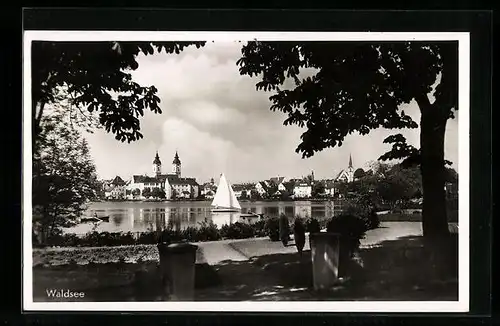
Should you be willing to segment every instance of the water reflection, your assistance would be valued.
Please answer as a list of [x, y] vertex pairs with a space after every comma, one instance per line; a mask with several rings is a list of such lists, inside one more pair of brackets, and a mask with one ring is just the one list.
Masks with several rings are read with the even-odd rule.
[[298, 216], [304, 218], [313, 217], [320, 220], [331, 217], [335, 211], [330, 203], [324, 202], [295, 202], [245, 202], [241, 203], [242, 208], [241, 213], [231, 212], [212, 213], [210, 209], [210, 202], [166, 202], [162, 203], [132, 202], [101, 202], [90, 204], [85, 216], [110, 216], [109, 222], [102, 222], [97, 225], [90, 223], [83, 223], [65, 230], [67, 232], [82, 234], [92, 230], [112, 232], [129, 232], [160, 231], [168, 227], [176, 230], [180, 230], [190, 226], [195, 227], [204, 221], [211, 221], [219, 227], [225, 224], [233, 223], [237, 221], [252, 222], [259, 219], [240, 216], [247, 213], [262, 214], [269, 216], [277, 216], [284, 214], [291, 218]]

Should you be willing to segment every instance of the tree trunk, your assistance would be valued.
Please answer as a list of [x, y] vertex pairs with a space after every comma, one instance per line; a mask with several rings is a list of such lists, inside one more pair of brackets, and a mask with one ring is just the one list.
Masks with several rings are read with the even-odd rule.
[[421, 168], [423, 191], [422, 227], [424, 237], [429, 238], [441, 237], [449, 234], [447, 214], [446, 210], [445, 183], [444, 146], [445, 133], [447, 117], [444, 117], [441, 110], [434, 105], [425, 105], [422, 100], [419, 104], [421, 107], [421, 132], [420, 136], [421, 148]]

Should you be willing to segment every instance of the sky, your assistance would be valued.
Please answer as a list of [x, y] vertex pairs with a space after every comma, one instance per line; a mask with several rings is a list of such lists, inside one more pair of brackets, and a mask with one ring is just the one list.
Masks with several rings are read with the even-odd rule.
[[[162, 172], [170, 172], [172, 160], [177, 149], [182, 165], [182, 176], [196, 178], [198, 182], [205, 182], [224, 173], [231, 183], [254, 182], [276, 176], [299, 178], [314, 172], [316, 179], [331, 179], [347, 166], [350, 154], [355, 168], [366, 168], [368, 163], [373, 161], [392, 147], [382, 140], [390, 134], [401, 132], [410, 144], [419, 147], [419, 129], [394, 131], [382, 129], [373, 130], [367, 135], [361, 136], [356, 133], [347, 136], [341, 147], [329, 148], [317, 153], [313, 157], [303, 159], [301, 154], [295, 151], [300, 142], [300, 135], [305, 131], [297, 126], [283, 126], [286, 114], [271, 111], [269, 97], [273, 93], [255, 90], [255, 84], [259, 79], [240, 75], [236, 63], [241, 56], [241, 42], [208, 42], [203, 48], [190, 47], [177, 55], [158, 54], [138, 57], [139, 68], [132, 72], [133, 79], [143, 86], [154, 85], [158, 90], [162, 114], [146, 112], [141, 121], [141, 128], [144, 138], [129, 144], [116, 141], [112, 135], [98, 129], [92, 134], [86, 134], [97, 169], [100, 178], [110, 179], [118, 175], [125, 179], [135, 174], [152, 174], [152, 163], [157, 150], [162, 162]], [[458, 152], [458, 117], [448, 121], [445, 142], [445, 158], [453, 162], [453, 167], [457, 170]], [[417, 123], [420, 119], [420, 113], [415, 102], [402, 107]]]

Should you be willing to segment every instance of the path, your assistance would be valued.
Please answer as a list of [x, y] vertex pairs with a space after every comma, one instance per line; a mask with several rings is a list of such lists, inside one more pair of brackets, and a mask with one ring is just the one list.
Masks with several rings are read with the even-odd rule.
[[224, 261], [230, 260], [233, 261], [245, 261], [249, 259], [231, 247], [230, 242], [209, 242], [203, 243], [197, 243], [203, 254], [203, 260], [198, 263], [207, 263], [210, 265], [216, 265]]

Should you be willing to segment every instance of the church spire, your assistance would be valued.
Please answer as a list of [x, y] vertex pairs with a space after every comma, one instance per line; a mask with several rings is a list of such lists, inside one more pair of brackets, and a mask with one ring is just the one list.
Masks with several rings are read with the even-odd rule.
[[179, 177], [181, 176], [181, 162], [178, 155], [178, 152], [176, 151], [174, 159], [172, 163], [172, 172]]
[[156, 155], [153, 162], [153, 173], [157, 176], [161, 174], [161, 162], [158, 153], [158, 151], [156, 151]]
[[173, 165], [174, 164], [178, 165], [181, 164], [178, 154], [178, 153], [176, 150], [175, 156], [173, 161]]
[[159, 156], [158, 151], [156, 151], [156, 155], [154, 159], [153, 164], [156, 164], [161, 165], [161, 162]]
[[350, 153], [349, 162], [349, 166], [347, 167], [352, 168], [353, 168], [352, 160], [352, 156]]

